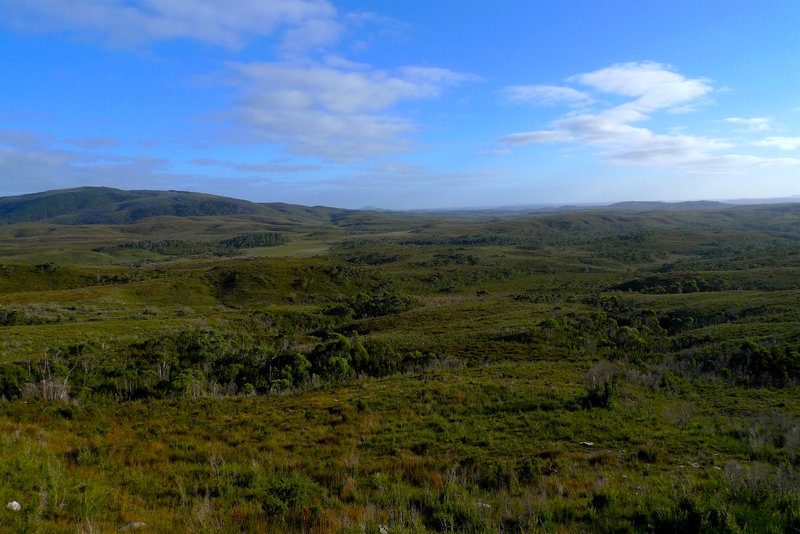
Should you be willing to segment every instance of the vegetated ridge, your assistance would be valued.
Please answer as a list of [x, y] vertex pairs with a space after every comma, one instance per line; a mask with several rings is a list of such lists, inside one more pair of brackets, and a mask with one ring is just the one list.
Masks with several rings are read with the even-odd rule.
[[[202, 193], [179, 191], [133, 190], [129, 191], [106, 187], [87, 187], [57, 190], [14, 196], [0, 197], [0, 224], [11, 224], [19, 222], [46, 222], [58, 224], [126, 224], [157, 216], [196, 217], [232, 216], [236, 215], [273, 217], [289, 223], [318, 222], [334, 222], [352, 219], [358, 214], [368, 213], [375, 217], [389, 217], [403, 212], [404, 217], [431, 215], [478, 217], [502, 217], [521, 216], [537, 213], [564, 213], [606, 211], [626, 213], [702, 211], [717, 211], [748, 205], [743, 203], [733, 204], [714, 201], [659, 202], [649, 201], [630, 201], [601, 206], [545, 206], [434, 210], [416, 210], [409, 212], [367, 208], [355, 210], [318, 206], [311, 207], [278, 202], [270, 203], [257, 203], [245, 200]], [[783, 202], [773, 199], [770, 205], [791, 204], [793, 199], [787, 199]]]
[[330, 208], [309, 208], [282, 203], [260, 204], [243, 200], [206, 194], [180, 191], [127, 191], [105, 187], [82, 187], [71, 189], [59, 190], [0, 198], [0, 224], [42, 221], [59, 224], [119, 224], [136, 222], [146, 218], [159, 216], [195, 217], [242, 215], [277, 215], [298, 221], [304, 219], [327, 219], [336, 214], [341, 214], [349, 211]]

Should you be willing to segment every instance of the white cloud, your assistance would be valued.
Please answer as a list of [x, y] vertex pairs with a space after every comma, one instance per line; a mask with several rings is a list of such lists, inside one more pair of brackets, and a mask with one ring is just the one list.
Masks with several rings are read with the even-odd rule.
[[564, 103], [569, 104], [586, 104], [592, 101], [590, 96], [584, 92], [568, 87], [545, 85], [539, 85], [527, 86], [520, 85], [507, 87], [504, 91], [506, 98], [510, 101], [516, 103], [530, 103], [540, 105], [552, 105]]
[[329, 55], [324, 57], [324, 62], [326, 66], [336, 69], [356, 71], [361, 70], [366, 71], [371, 70], [371, 66], [368, 64], [356, 62], [337, 55]]
[[617, 163], [637, 164], [692, 165], [707, 159], [711, 153], [729, 148], [733, 145], [720, 140], [694, 136], [674, 135], [658, 135], [650, 133], [637, 142], [617, 149], [608, 154], [611, 160]]
[[283, 49], [289, 51], [300, 52], [314, 48], [328, 46], [336, 43], [339, 39], [344, 30], [343, 26], [335, 20], [330, 18], [315, 18], [304, 22], [286, 31]]
[[693, 165], [684, 169], [688, 174], [722, 174], [726, 175], [737, 174], [745, 174], [748, 169], [753, 168], [786, 167], [800, 167], [800, 159], [796, 158], [765, 158], [751, 155], [739, 154], [725, 154], [716, 156], [710, 156], [692, 163]]
[[442, 68], [432, 67], [406, 66], [398, 69], [403, 78], [410, 82], [418, 85], [430, 93], [428, 96], [438, 96], [442, 88], [459, 84], [465, 81], [475, 81], [481, 79], [474, 75], [458, 73]]
[[568, 141], [572, 139], [568, 133], [564, 131], [542, 130], [544, 131], [523, 132], [511, 134], [500, 139], [500, 142], [507, 145], [516, 146], [529, 144]]
[[12, 147], [17, 147], [27, 149], [37, 148], [46, 143], [52, 142], [55, 138], [51, 135], [44, 135], [33, 132], [17, 130], [0, 130], [0, 146], [5, 145]]
[[417, 128], [411, 121], [390, 112], [398, 102], [436, 97], [447, 87], [457, 84], [470, 78], [445, 69], [411, 66], [398, 69], [396, 74], [360, 66], [356, 70], [319, 64], [265, 63], [229, 64], [237, 79], [235, 83], [241, 92], [232, 112], [235, 121], [260, 139], [284, 145], [289, 152], [320, 157], [329, 160], [358, 160], [369, 156], [405, 150], [410, 145], [404, 135]]
[[112, 46], [129, 47], [164, 40], [185, 38], [233, 48], [243, 47], [248, 37], [269, 35], [282, 26], [288, 27], [286, 46], [295, 48], [329, 43], [337, 37], [340, 29], [335, 21], [336, 10], [327, 0], [239, 0], [232, 2], [221, 0], [140, 0], [136, 1], [116, 0], [70, 0], [8, 0], [3, 3], [3, 24], [30, 31], [66, 30], [82, 38], [102, 40]]
[[[630, 165], [676, 166], [687, 172], [715, 171], [729, 166], [732, 170], [737, 166], [795, 165], [797, 160], [790, 158], [763, 158], [747, 155], [722, 153], [735, 148], [729, 140], [690, 135], [672, 129], [670, 133], [658, 133], [637, 124], [647, 121], [657, 112], [689, 112], [695, 104], [714, 89], [706, 78], [688, 78], [674, 71], [671, 67], [652, 62], [638, 62], [613, 65], [593, 72], [570, 77], [568, 81], [581, 84], [598, 92], [629, 98], [621, 104], [578, 113], [569, 113], [551, 122], [546, 129], [508, 134], [498, 140], [501, 144], [513, 146], [535, 143], [573, 143], [597, 148], [602, 156], [611, 163]], [[769, 126], [764, 118], [749, 119], [732, 118], [725, 121], [760, 129]], [[782, 147], [794, 146], [795, 138], [769, 138], [761, 143]]]
[[617, 65], [569, 78], [601, 92], [637, 98], [627, 105], [643, 113], [687, 103], [705, 95], [712, 90], [708, 80], [700, 78], [689, 79], [673, 71], [671, 67], [656, 62], [631, 62]]
[[[328, 0], [105, 0], [6, 0], [0, 24], [34, 31], [64, 31], [81, 39], [96, 40], [116, 47], [134, 47], [171, 39], [189, 39], [234, 49], [243, 47], [252, 38], [270, 35], [281, 41], [276, 50], [280, 61], [244, 63], [229, 63], [220, 83], [234, 87], [236, 95], [229, 109], [212, 116], [230, 119], [236, 128], [225, 140], [265, 141], [281, 145], [289, 152], [342, 161], [401, 151], [410, 148], [409, 134], [417, 129], [417, 124], [394, 109], [397, 104], [408, 101], [435, 98], [446, 88], [475, 78], [432, 66], [406, 66], [390, 71], [377, 69], [322, 50], [320, 62], [311, 60], [308, 51], [336, 44], [347, 31], [345, 25], [390, 24], [390, 20], [366, 13], [346, 13], [340, 16]], [[74, 141], [89, 149], [92, 141]], [[206, 84], [215, 75], [197, 78]]]
[[761, 131], [766, 131], [770, 129], [770, 123], [769, 119], [760, 117], [752, 118], [731, 117], [724, 119], [724, 122], [737, 125], [743, 130], [756, 132]]
[[754, 142], [753, 145], [767, 147], [775, 147], [780, 149], [789, 151], [792, 150], [797, 150], [800, 146], [800, 137], [786, 137], [772, 136], [757, 142]]

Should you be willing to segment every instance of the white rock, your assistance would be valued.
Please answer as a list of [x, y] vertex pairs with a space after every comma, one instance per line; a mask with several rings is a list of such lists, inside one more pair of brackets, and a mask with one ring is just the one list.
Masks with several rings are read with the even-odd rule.
[[125, 532], [136, 529], [142, 528], [146, 526], [146, 523], [142, 522], [132, 522], [124, 526], [119, 529], [120, 532]]
[[21, 505], [15, 500], [10, 502], [7, 505], [7, 509], [14, 511], [20, 511], [21, 509]]

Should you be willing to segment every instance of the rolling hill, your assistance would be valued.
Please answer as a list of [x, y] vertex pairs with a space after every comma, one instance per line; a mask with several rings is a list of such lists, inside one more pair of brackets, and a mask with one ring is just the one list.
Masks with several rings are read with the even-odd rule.
[[343, 230], [372, 232], [390, 228], [412, 228], [428, 223], [457, 222], [472, 224], [480, 220], [493, 221], [507, 227], [506, 232], [524, 227], [528, 229], [600, 232], [604, 230], [615, 232], [620, 226], [645, 228], [693, 225], [703, 228], [734, 224], [742, 228], [770, 228], [775, 231], [790, 231], [796, 228], [797, 203], [739, 206], [716, 202], [625, 202], [602, 207], [566, 207], [558, 209], [508, 211], [500, 209], [494, 210], [405, 212], [393, 211], [354, 210], [319, 206], [310, 207], [285, 203], [256, 203], [245, 200], [193, 192], [140, 190], [128, 191], [105, 187], [81, 187], [0, 198], [0, 225], [27, 222], [40, 222], [62, 225], [114, 225], [136, 223], [152, 217], [244, 217], [256, 222], [284, 228], [329, 226]]
[[238, 215], [271, 216], [287, 222], [328, 221], [333, 217], [347, 216], [348, 210], [318, 207], [306, 207], [280, 203], [260, 204], [243, 200], [198, 193], [178, 191], [152, 191], [144, 190], [128, 191], [105, 187], [81, 187], [72, 189], [58, 190], [0, 198], [0, 224], [10, 224], [20, 222], [46, 222], [60, 224], [119, 224], [136, 222], [150, 217], [161, 216], [191, 217], [202, 216], [225, 216]]
[[195, 216], [245, 214], [254, 214], [265, 211], [264, 207], [245, 201], [194, 193], [171, 191], [126, 191], [103, 187], [83, 187], [72, 189], [50, 191], [11, 197], [0, 198], [0, 223], [45, 221], [63, 224], [114, 224], [134, 222], [152, 216]]

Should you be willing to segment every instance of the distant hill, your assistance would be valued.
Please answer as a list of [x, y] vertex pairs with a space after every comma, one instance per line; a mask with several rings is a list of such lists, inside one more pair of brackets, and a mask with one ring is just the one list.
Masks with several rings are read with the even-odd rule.
[[64, 224], [113, 224], [134, 222], [151, 216], [197, 216], [247, 214], [254, 214], [264, 210], [260, 205], [245, 201], [194, 193], [171, 191], [126, 191], [103, 187], [83, 187], [74, 189], [59, 190], [11, 197], [0, 198], [0, 223], [8, 223], [34, 221], [45, 221]]
[[57, 190], [17, 196], [0, 198], [0, 224], [41, 221], [59, 224], [119, 224], [136, 222], [149, 217], [160, 216], [182, 217], [248, 215], [269, 217], [284, 222], [300, 223], [308, 221], [329, 221], [333, 218], [343, 216], [348, 210], [317, 207], [312, 208], [287, 204], [260, 204], [238, 199], [191, 192], [173, 191], [127, 191], [104, 187], [83, 187], [73, 189]]
[[[741, 220], [751, 217], [758, 223], [765, 216], [775, 223], [784, 220], [784, 215], [798, 210], [798, 203], [790, 201], [786, 203], [748, 206], [711, 201], [677, 202], [622, 202], [604, 206], [575, 206], [527, 208], [522, 207], [462, 210], [393, 211], [372, 209], [354, 210], [316, 206], [312, 207], [283, 203], [257, 203], [239, 199], [184, 191], [121, 190], [107, 187], [82, 187], [0, 198], [0, 225], [24, 222], [45, 222], [53, 224], [120, 224], [133, 223], [151, 217], [207, 217], [246, 216], [268, 224], [288, 226], [330, 224], [341, 229], [360, 231], [377, 231], [383, 228], [411, 227], [441, 219], [470, 221], [475, 219], [506, 220], [535, 216], [539, 224], [566, 229], [605, 226], [616, 216], [663, 212], [736, 212]], [[577, 219], [576, 214], [594, 215]], [[758, 208], [751, 216], [748, 208]]]
[[610, 209], [641, 212], [650, 211], [692, 211], [715, 210], [724, 209], [732, 207], [730, 204], [716, 201], [692, 201], [676, 202], [672, 203], [668, 202], [652, 201], [628, 201], [615, 203], [601, 208], [602, 209]]

